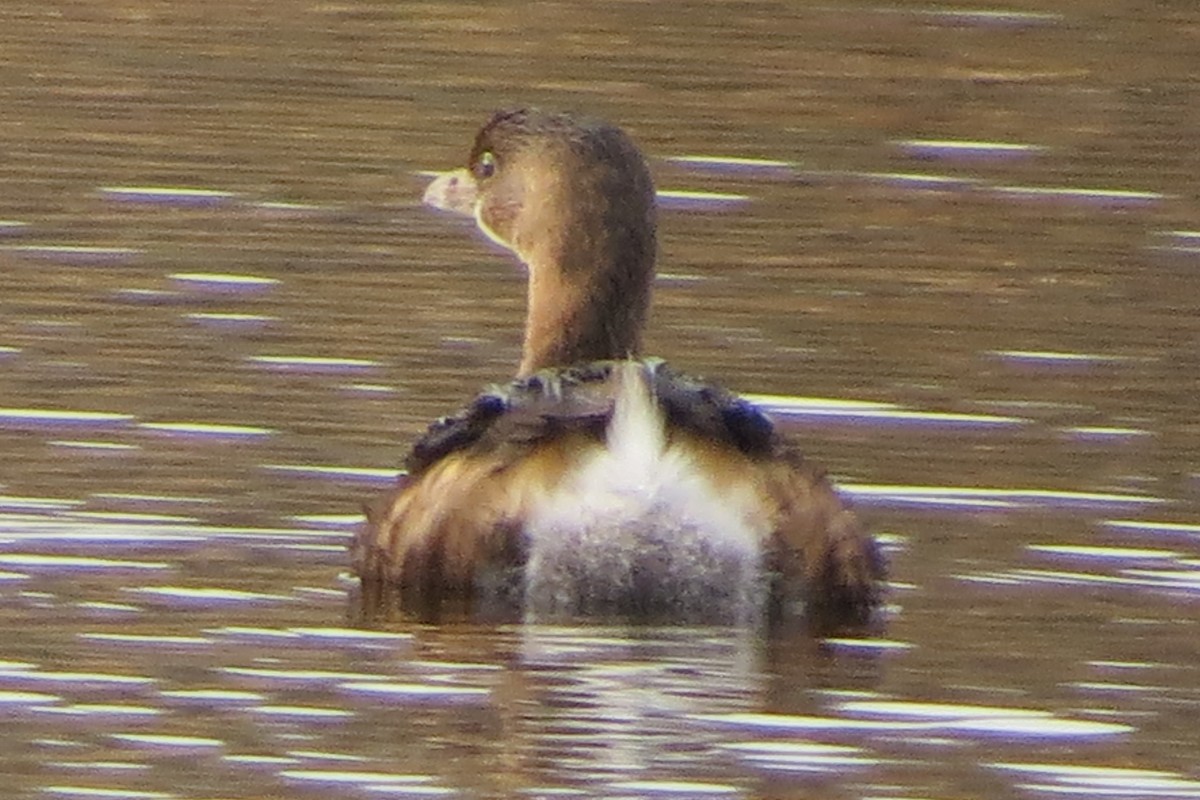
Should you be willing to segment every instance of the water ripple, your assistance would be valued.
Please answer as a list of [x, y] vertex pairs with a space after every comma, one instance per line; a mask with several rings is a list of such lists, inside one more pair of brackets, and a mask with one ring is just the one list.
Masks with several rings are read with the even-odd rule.
[[108, 412], [59, 410], [26, 408], [0, 408], [0, 429], [29, 430], [51, 430], [64, 428], [83, 429], [108, 429], [125, 426], [135, 419], [132, 415]]
[[225, 748], [225, 743], [218, 739], [179, 735], [118, 733], [110, 735], [110, 739], [129, 748], [164, 756], [191, 756], [207, 754]]
[[1028, 781], [1017, 786], [1024, 791], [1053, 796], [1106, 797], [1128, 798], [1139, 800], [1146, 798], [1200, 798], [1200, 781], [1172, 772], [1121, 767], [1043, 763], [993, 762], [986, 766], [1008, 773], [1015, 773]]
[[124, 587], [122, 591], [135, 595], [158, 607], [181, 609], [217, 609], [237, 606], [248, 607], [259, 607], [291, 601], [289, 596], [276, 594], [212, 587], [198, 587], [156, 586], [154, 587]]
[[380, 366], [379, 362], [364, 359], [306, 356], [259, 355], [245, 357], [246, 361], [251, 364], [277, 370], [301, 374], [336, 374], [357, 373], [373, 371]]
[[482, 688], [420, 683], [390, 683], [373, 681], [364, 683], [354, 682], [339, 684], [337, 687], [353, 698], [365, 700], [372, 705], [381, 705], [407, 707], [426, 704], [442, 705], [449, 704], [475, 704], [488, 702], [491, 691]]
[[278, 431], [269, 428], [240, 425], [193, 422], [160, 422], [158, 423], [139, 423], [136, 428], [148, 432], [198, 441], [243, 441], [249, 439], [263, 439], [277, 435]]
[[228, 273], [211, 273], [197, 272], [195, 273], [173, 273], [168, 277], [182, 288], [210, 294], [233, 295], [253, 294], [268, 291], [280, 283], [279, 279], [244, 274]]
[[892, 141], [892, 144], [908, 155], [924, 158], [932, 158], [974, 160], [987, 160], [1021, 158], [1046, 152], [1048, 148], [1036, 145], [1005, 142], [964, 140], [909, 139]]
[[955, 509], [993, 509], [1082, 508], [1105, 509], [1124, 506], [1136, 507], [1161, 504], [1167, 502], [1160, 498], [1109, 493], [1039, 489], [1010, 489], [975, 487], [946, 487], [843, 484], [839, 487], [859, 501], [869, 505], [902, 507], [909, 506]]
[[801, 741], [779, 740], [766, 740], [723, 744], [718, 745], [719, 749], [732, 753], [753, 766], [774, 771], [841, 774], [848, 769], [868, 767], [881, 763], [880, 759], [858, 747]]
[[20, 245], [0, 248], [0, 252], [5, 252], [36, 259], [77, 266], [104, 265], [127, 263], [144, 254], [144, 250], [138, 248], [64, 245]]
[[157, 186], [107, 186], [98, 188], [97, 193], [107, 199], [125, 202], [131, 202], [173, 206], [200, 207], [212, 206], [225, 204], [236, 197], [234, 193], [226, 191], [196, 188]]

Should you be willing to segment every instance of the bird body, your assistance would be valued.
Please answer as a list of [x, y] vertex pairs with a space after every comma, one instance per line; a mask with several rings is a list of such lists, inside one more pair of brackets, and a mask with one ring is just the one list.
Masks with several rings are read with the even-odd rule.
[[361, 604], [367, 613], [396, 609], [428, 619], [451, 613], [537, 620], [614, 617], [737, 624], [805, 617], [819, 627], [864, 623], [878, 603], [883, 568], [879, 550], [818, 467], [809, 464], [756, 407], [719, 387], [637, 355], [655, 263], [654, 189], [641, 154], [620, 128], [571, 116], [521, 109], [496, 113], [479, 134], [466, 169], [439, 176], [425, 193], [429, 204], [474, 216], [484, 233], [513, 250], [529, 269], [529, 300], [523, 356], [515, 382], [483, 392], [459, 413], [439, 421], [413, 446], [398, 484], [373, 507], [355, 542], [355, 568], [362, 581]]

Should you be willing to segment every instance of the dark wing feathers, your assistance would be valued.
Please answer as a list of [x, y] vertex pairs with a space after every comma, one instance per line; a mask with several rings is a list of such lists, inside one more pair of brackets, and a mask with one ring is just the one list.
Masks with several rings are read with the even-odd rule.
[[[484, 392], [458, 413], [437, 420], [413, 446], [404, 464], [409, 473], [416, 476], [445, 456], [493, 440], [504, 441], [534, 439], [574, 429], [586, 429], [600, 434], [612, 412], [612, 394], [608, 384], [618, 362], [599, 361], [564, 369], [547, 370]], [[731, 445], [748, 456], [767, 456], [780, 444], [770, 419], [752, 404], [715, 385], [678, 373], [657, 360], [644, 362], [652, 382], [652, 390], [669, 422], [707, 439]]]

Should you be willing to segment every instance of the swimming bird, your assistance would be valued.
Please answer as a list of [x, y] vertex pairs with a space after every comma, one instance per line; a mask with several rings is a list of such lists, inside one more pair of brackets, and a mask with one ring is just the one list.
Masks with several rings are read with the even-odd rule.
[[646, 161], [629, 135], [615, 125], [580, 115], [517, 107], [493, 113], [476, 136], [465, 167], [439, 175], [423, 194], [426, 205], [473, 217], [484, 235], [513, 252], [527, 270], [527, 310], [521, 359], [514, 381], [486, 390], [459, 411], [434, 423], [412, 447], [396, 485], [368, 509], [352, 553], [364, 612], [371, 615], [398, 610], [421, 619], [443, 619], [449, 614], [534, 620], [595, 618], [745, 624], [802, 618], [819, 630], [867, 623], [879, 603], [885, 567], [878, 547], [819, 467], [809, 463], [758, 408], [715, 384], [689, 376], [640, 353], [657, 252], [655, 188]]

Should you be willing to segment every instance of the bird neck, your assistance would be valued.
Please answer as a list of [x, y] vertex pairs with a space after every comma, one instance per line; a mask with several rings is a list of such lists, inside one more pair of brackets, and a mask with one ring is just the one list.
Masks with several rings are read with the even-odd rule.
[[[648, 245], [625, 234], [574, 235], [540, 246], [527, 260], [529, 275], [525, 335], [519, 375], [523, 377], [542, 369], [602, 360], [631, 358], [640, 354], [642, 333], [649, 306], [654, 266], [653, 230]], [[565, 230], [579, 232], [578, 226], [568, 226]]]

